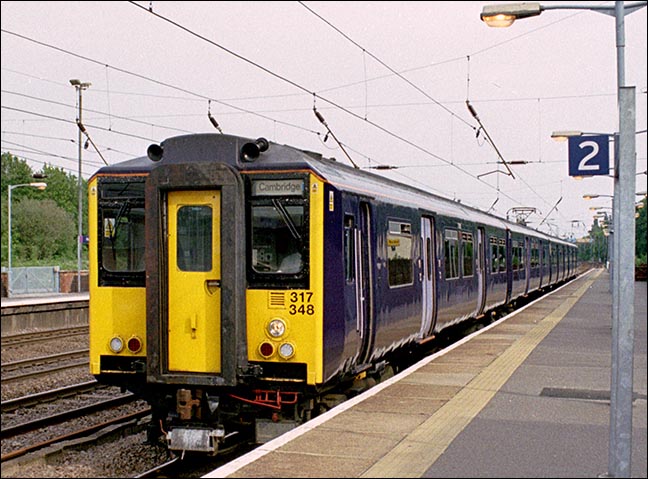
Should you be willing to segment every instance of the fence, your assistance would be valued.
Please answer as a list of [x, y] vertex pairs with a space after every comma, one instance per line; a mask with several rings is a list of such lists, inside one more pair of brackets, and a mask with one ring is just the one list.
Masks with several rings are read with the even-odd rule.
[[44, 293], [56, 293], [60, 292], [60, 269], [57, 265], [53, 267], [20, 267], [12, 268], [10, 279], [9, 290], [11, 295], [35, 294]]

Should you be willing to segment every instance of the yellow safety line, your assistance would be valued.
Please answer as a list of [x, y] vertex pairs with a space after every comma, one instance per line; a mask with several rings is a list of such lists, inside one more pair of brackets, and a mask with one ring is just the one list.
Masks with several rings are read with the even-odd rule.
[[524, 336], [513, 344], [477, 376], [462, 390], [375, 464], [359, 477], [421, 477], [446, 449], [463, 429], [468, 425], [487, 404], [534, 349], [570, 310], [600, 274], [600, 270], [589, 279], [572, 295]]

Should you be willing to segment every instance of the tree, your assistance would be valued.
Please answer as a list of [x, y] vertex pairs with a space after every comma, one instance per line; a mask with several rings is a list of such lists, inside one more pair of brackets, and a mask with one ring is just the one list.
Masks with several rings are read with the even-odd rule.
[[[1, 223], [2, 227], [1, 234], [2, 245], [1, 249], [2, 261], [3, 264], [8, 264], [8, 189], [9, 185], [23, 184], [35, 181], [33, 177], [33, 172], [31, 168], [25, 160], [20, 159], [8, 152], [4, 152], [1, 156], [0, 194], [2, 195]], [[19, 188], [12, 191], [12, 208], [16, 200], [23, 198], [29, 197], [35, 193], [32, 188]]]
[[[29, 183], [35, 181], [33, 178], [33, 172], [31, 168], [25, 160], [20, 159], [8, 152], [4, 152], [1, 157], [1, 175], [0, 180], [1, 186], [0, 190], [3, 198], [7, 198], [8, 186], [11, 185]], [[28, 190], [23, 194], [29, 195]]]
[[[5, 151], [2, 155], [1, 172], [2, 216], [1, 247], [2, 265], [8, 265], [8, 185], [25, 184], [37, 181], [47, 183], [47, 189], [40, 191], [34, 188], [18, 188], [12, 191], [12, 258], [14, 266], [19, 266], [24, 261], [48, 260], [52, 259], [73, 261], [76, 257], [76, 251], [78, 212], [78, 180], [76, 176], [67, 174], [63, 169], [47, 165], [36, 175], [44, 175], [43, 179], [37, 178], [32, 169], [26, 161]], [[87, 182], [83, 180], [82, 199], [83, 203], [82, 218], [83, 233], [87, 235]], [[23, 230], [22, 223], [30, 224], [34, 227], [33, 231]], [[30, 198], [37, 203], [21, 203]], [[38, 234], [50, 237], [37, 238]], [[48, 203], [38, 204], [44, 200], [49, 200]]]
[[47, 165], [45, 165], [42, 171], [46, 178], [47, 188], [43, 193], [43, 197], [53, 200], [60, 208], [62, 208], [74, 217], [78, 214], [77, 204], [78, 200], [78, 193], [77, 178], [69, 175], [62, 169]]
[[12, 221], [12, 243], [16, 256], [25, 261], [52, 260], [69, 258], [74, 256], [76, 243], [75, 224], [72, 216], [50, 199], [38, 200], [26, 198], [11, 206], [16, 214]]
[[588, 261], [605, 263], [608, 259], [608, 241], [612, 239], [608, 236], [606, 236], [605, 229], [599, 222], [598, 219], [594, 219], [592, 226], [589, 232], [590, 241], [582, 245], [579, 249], [579, 259], [582, 261]]

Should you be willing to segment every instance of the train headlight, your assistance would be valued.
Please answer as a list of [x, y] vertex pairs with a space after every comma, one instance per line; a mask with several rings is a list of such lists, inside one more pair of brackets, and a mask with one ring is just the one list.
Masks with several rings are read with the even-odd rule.
[[293, 344], [289, 343], [282, 343], [279, 348], [279, 355], [284, 359], [290, 359], [295, 353], [295, 349]]
[[277, 318], [272, 320], [268, 323], [267, 330], [269, 335], [273, 338], [278, 338], [284, 335], [286, 328], [286, 323], [281, 319]]
[[127, 345], [128, 350], [132, 353], [138, 353], [142, 348], [142, 342], [140, 338], [136, 336], [133, 336], [128, 340]]
[[114, 353], [118, 353], [122, 351], [124, 347], [124, 343], [122, 339], [118, 336], [115, 336], [110, 340], [109, 345], [110, 350]]

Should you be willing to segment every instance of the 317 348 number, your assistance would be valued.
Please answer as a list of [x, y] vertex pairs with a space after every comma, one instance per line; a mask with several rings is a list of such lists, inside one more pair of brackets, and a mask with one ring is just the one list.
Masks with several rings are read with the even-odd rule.
[[314, 306], [312, 303], [313, 292], [291, 292], [290, 297], [289, 314], [294, 315], [299, 314], [314, 315]]

